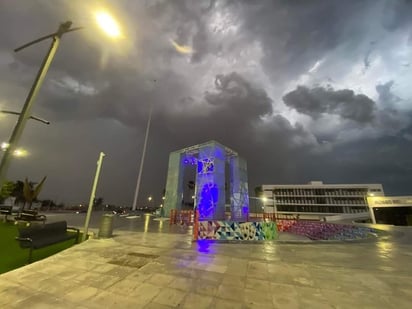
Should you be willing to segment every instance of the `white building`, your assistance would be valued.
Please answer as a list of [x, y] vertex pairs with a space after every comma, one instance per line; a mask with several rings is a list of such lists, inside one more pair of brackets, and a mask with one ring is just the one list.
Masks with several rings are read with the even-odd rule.
[[380, 197], [374, 196], [369, 196], [367, 199], [370, 210], [372, 222], [375, 224], [386, 224], [406, 226], [412, 226], [412, 196], [389, 196], [391, 197], [384, 196]]
[[342, 215], [349, 218], [370, 218], [369, 210], [367, 200], [367, 196], [384, 196], [383, 188], [381, 184], [325, 184], [321, 181], [312, 181], [307, 184], [285, 185], [262, 185], [264, 200], [264, 211], [268, 213], [287, 214], [298, 215], [302, 218], [315, 219], [321, 219], [333, 216]]

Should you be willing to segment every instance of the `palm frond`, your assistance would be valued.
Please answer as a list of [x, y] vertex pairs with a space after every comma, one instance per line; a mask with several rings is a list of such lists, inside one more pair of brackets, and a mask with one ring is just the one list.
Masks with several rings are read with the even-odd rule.
[[36, 200], [38, 195], [39, 195], [40, 192], [47, 177], [48, 176], [44, 176], [44, 177], [38, 185], [34, 188], [32, 198], [33, 196], [33, 200]]
[[26, 176], [24, 183], [23, 189], [23, 193], [25, 201], [30, 203], [33, 199], [32, 194], [32, 188]]

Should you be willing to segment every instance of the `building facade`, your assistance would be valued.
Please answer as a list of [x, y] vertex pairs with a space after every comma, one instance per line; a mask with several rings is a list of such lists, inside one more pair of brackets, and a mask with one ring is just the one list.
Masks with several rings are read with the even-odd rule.
[[363, 215], [369, 217], [369, 211], [367, 199], [368, 196], [384, 196], [383, 188], [381, 184], [325, 184], [321, 181], [312, 181], [307, 184], [285, 185], [262, 185], [264, 209], [266, 213], [274, 213], [298, 215], [303, 218], [320, 219], [330, 216], [335, 216], [341, 214], [359, 214], [359, 218]]
[[412, 196], [368, 196], [367, 200], [370, 210], [371, 215], [372, 223], [377, 224], [387, 224], [403, 226], [412, 226]]

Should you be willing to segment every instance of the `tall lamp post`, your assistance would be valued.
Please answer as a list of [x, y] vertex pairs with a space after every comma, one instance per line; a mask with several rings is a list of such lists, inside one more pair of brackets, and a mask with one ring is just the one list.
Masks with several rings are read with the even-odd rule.
[[61, 38], [65, 33], [82, 29], [80, 28], [71, 28], [72, 22], [68, 21], [61, 24], [55, 33], [42, 37], [26, 44], [14, 50], [16, 52], [47, 39], [52, 38], [52, 42], [46, 55], [43, 60], [39, 70], [36, 76], [33, 84], [26, 99], [23, 107], [8, 143], [9, 145], [3, 155], [0, 165], [0, 187], [4, 183], [13, 153], [20, 139], [26, 125], [27, 121], [31, 116], [31, 110], [35, 99], [42, 85], [47, 72], [58, 48]]
[[[36, 97], [42, 85], [48, 70], [59, 46], [60, 40], [65, 33], [71, 32], [82, 29], [82, 27], [71, 28], [73, 22], [67, 21], [60, 24], [56, 32], [42, 37], [28, 43], [14, 50], [16, 52], [43, 41], [51, 38], [52, 42], [42, 62], [33, 84], [26, 99], [22, 110], [17, 121], [8, 143], [9, 145], [4, 154], [0, 163], [0, 188], [5, 180], [10, 163], [12, 155], [20, 139], [26, 125], [27, 121], [31, 116], [31, 110]], [[95, 13], [96, 20], [101, 28], [110, 36], [114, 37], [122, 35], [120, 29], [116, 22], [108, 13], [101, 11]]]

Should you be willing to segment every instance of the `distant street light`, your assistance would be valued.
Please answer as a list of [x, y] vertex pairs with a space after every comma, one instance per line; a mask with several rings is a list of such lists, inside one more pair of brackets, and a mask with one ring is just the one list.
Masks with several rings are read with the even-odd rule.
[[[9, 141], [9, 146], [6, 150], [2, 158], [0, 165], [0, 188], [5, 180], [10, 163], [12, 155], [20, 139], [25, 127], [27, 120], [32, 117], [31, 114], [31, 110], [36, 97], [42, 85], [48, 70], [54, 57], [59, 45], [61, 37], [66, 33], [84, 29], [81, 27], [71, 28], [72, 24], [71, 20], [60, 24], [56, 32], [42, 37], [28, 43], [14, 50], [16, 52], [47, 39], [52, 39], [52, 42], [36, 76], [33, 84], [26, 99], [22, 110], [20, 114]], [[109, 14], [101, 11], [101, 12], [96, 13], [96, 19], [99, 25], [105, 32], [107, 34], [112, 37], [120, 36], [121, 34], [120, 28], [113, 18], [111, 18]]]

